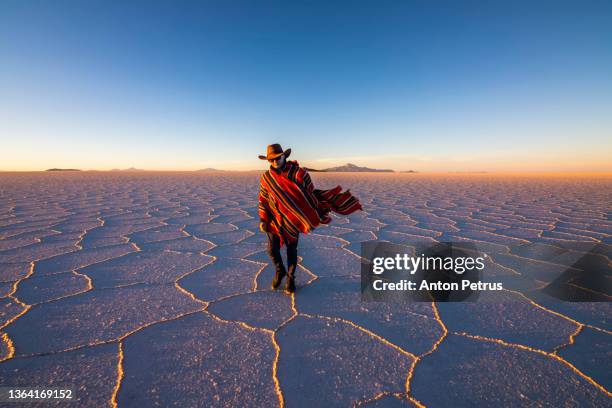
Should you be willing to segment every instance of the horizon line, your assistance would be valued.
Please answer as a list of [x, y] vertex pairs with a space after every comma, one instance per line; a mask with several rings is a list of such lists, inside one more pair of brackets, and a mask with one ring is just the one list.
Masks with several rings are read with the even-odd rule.
[[[318, 169], [312, 173], [373, 174], [380, 174], [387, 175], [391, 174], [400, 175], [404, 174], [409, 175], [512, 175], [569, 176], [599, 176], [612, 177], [612, 171], [556, 171], [542, 170], [510, 171], [464, 170], [428, 171], [385, 169], [391, 171], [322, 171]], [[50, 174], [59, 173], [107, 173], [122, 174], [154, 172], [161, 173], [215, 173], [226, 172], [239, 173], [262, 172], [268, 169], [249, 169], [245, 170], [235, 169], [217, 169], [213, 168], [186, 170], [188, 169], [133, 169], [64, 169], [54, 170], [50, 169], [12, 170], [0, 169], [0, 173], [46, 173]]]

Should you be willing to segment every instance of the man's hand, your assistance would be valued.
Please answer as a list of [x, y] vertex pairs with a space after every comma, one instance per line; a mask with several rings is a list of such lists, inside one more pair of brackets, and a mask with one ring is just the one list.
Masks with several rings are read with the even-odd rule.
[[260, 231], [263, 232], [268, 232], [268, 225], [264, 222], [260, 222], [259, 227]]

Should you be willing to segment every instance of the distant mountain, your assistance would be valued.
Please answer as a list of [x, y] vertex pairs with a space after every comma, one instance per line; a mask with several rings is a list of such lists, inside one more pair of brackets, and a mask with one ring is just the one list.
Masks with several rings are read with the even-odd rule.
[[404, 171], [399, 171], [402, 173], [418, 173], [417, 171], [413, 170], [408, 170]]
[[347, 163], [346, 165], [319, 170], [325, 172], [394, 172], [394, 170], [388, 169], [376, 169], [365, 167], [358, 166], [351, 163]]
[[225, 170], [221, 170], [213, 168], [207, 168], [203, 169], [195, 170], [197, 172], [212, 172], [223, 171]]
[[63, 171], [82, 171], [79, 169], [69, 169], [55, 168], [51, 168], [51, 169], [44, 170], [50, 172]]
[[127, 169], [113, 169], [110, 171], [146, 171], [142, 169], [133, 168], [135, 167], [131, 167]]

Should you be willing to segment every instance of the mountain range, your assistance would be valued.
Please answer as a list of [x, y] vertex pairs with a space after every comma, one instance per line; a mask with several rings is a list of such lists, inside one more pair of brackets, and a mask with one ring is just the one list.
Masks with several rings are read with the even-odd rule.
[[365, 167], [354, 165], [356, 164], [348, 163], [347, 164], [340, 166], [323, 169], [304, 168], [308, 171], [315, 172], [390, 172], [388, 173], [394, 172], [394, 170], [388, 169], [376, 169]]

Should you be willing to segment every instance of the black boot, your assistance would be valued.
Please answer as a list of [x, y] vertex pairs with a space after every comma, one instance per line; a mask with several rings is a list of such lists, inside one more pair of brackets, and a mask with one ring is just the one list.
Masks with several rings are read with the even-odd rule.
[[291, 294], [295, 292], [295, 284], [294, 277], [291, 275], [289, 275], [286, 281], [285, 290], [285, 291], [287, 294]]
[[286, 275], [286, 272], [283, 270], [276, 270], [276, 272], [272, 282], [272, 287], [273, 289], [277, 289], [280, 285], [284, 276]]

